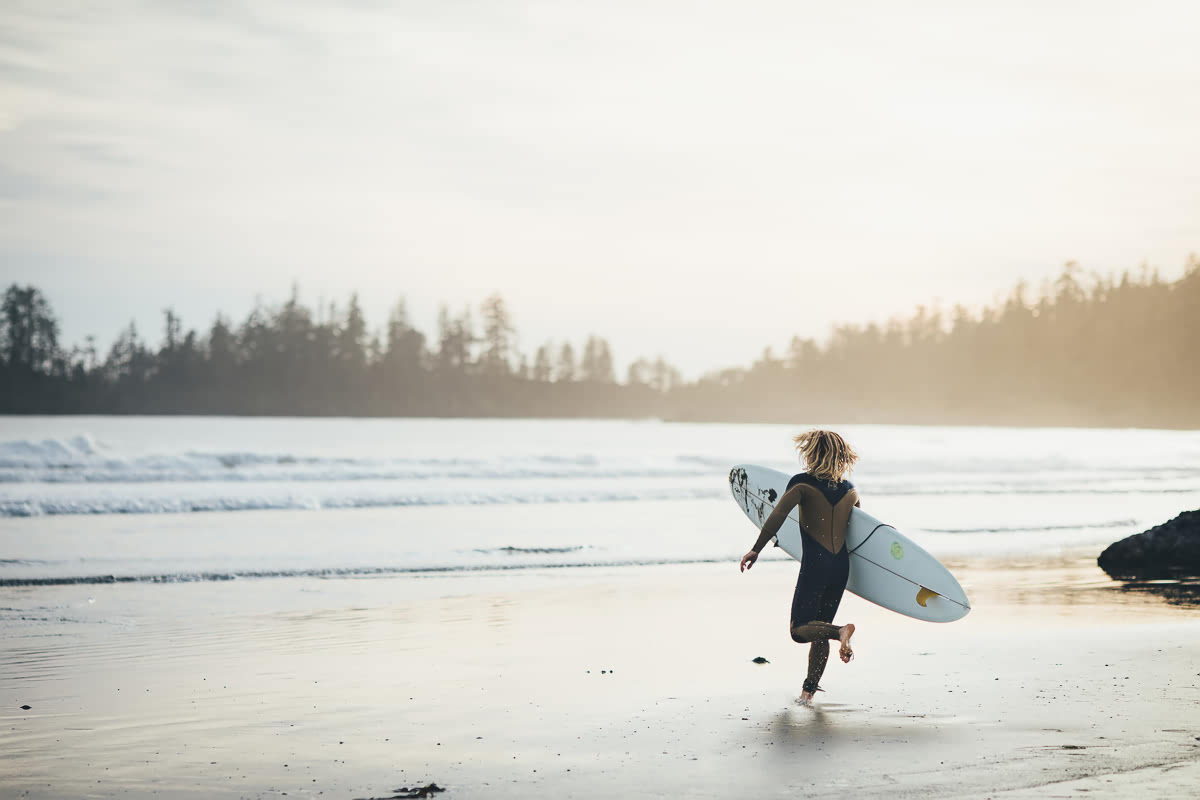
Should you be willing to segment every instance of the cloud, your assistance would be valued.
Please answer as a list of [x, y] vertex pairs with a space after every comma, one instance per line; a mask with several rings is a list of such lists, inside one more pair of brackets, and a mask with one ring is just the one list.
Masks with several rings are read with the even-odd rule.
[[[605, 317], [632, 331], [622, 351], [688, 349], [694, 362], [725, 363], [797, 332], [819, 336], [833, 320], [905, 312], [935, 289], [949, 301], [981, 302], [1022, 276], [1034, 278], [1073, 257], [1106, 269], [1148, 259], [1175, 265], [1200, 237], [1194, 142], [1200, 139], [1200, 71], [1188, 33], [1198, 13], [1188, 4], [1092, 4], [1085, 19], [1068, 4], [872, 3], [821, 7], [764, 0], [733, 7], [723, 3], [341, 3], [330, 0], [189, 3], [181, 1], [70, 5], [8, 1], [0, 12], [0, 248], [81, 266], [76, 278], [100, 292], [158, 294], [149, 316], [201, 276], [224, 289], [231, 309], [257, 291], [284, 292], [291, 281], [336, 295], [358, 288], [387, 303], [402, 292], [432, 308], [442, 299], [458, 307], [501, 289], [531, 330], [566, 337], [576, 325], [600, 333]], [[854, 303], [831, 303], [797, 316], [798, 297], [835, 295], [849, 281], [858, 288]], [[748, 318], [742, 334], [721, 333], [708, 321]], [[730, 275], [754, 277], [757, 293], [730, 291]], [[687, 328], [678, 334], [662, 321], [668, 311]]]
[[105, 193], [33, 173], [25, 172], [0, 165], [0, 201], [6, 201], [23, 203], [76, 204], [95, 204], [103, 202], [110, 196]]

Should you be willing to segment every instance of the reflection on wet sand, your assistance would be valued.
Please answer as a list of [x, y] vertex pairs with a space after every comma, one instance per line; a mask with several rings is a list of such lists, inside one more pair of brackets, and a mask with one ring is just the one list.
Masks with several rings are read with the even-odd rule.
[[1188, 607], [1200, 607], [1200, 576], [1185, 576], [1176, 578], [1114, 580], [1114, 588], [1121, 592], [1136, 595], [1149, 595], [1161, 598], [1172, 604]]

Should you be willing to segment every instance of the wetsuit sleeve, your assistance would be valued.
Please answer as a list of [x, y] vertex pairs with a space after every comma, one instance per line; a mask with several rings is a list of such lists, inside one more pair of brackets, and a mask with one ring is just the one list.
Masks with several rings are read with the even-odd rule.
[[802, 485], [796, 485], [784, 494], [764, 523], [757, 541], [752, 550], [759, 553], [769, 540], [776, 535], [792, 509], [800, 502], [802, 495]]

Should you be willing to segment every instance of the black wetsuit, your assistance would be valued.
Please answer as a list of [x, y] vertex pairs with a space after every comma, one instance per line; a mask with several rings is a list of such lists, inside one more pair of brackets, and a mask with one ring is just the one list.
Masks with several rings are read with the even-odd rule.
[[[810, 693], [816, 691], [828, 657], [828, 639], [838, 637], [832, 622], [847, 584], [849, 568], [849, 550], [843, 545], [837, 553], [831, 552], [802, 528], [803, 558], [791, 608], [791, 630], [793, 639], [799, 643], [812, 642], [809, 673], [802, 688]], [[844, 480], [833, 486], [802, 472], [790, 479], [787, 490], [799, 483], [805, 483], [820, 491], [831, 507], [835, 507], [854, 488], [851, 482]]]

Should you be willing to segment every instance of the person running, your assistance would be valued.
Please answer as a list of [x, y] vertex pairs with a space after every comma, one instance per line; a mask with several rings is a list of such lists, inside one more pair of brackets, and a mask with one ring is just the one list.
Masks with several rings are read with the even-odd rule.
[[854, 657], [850, 642], [856, 628], [852, 623], [838, 627], [832, 624], [848, 579], [849, 555], [844, 541], [851, 509], [860, 506], [858, 492], [846, 477], [859, 457], [840, 435], [832, 431], [814, 429], [795, 436], [793, 440], [806, 470], [791, 478], [783, 495], [763, 525], [754, 547], [741, 558], [740, 571], [750, 570], [764, 547], [778, 532], [792, 509], [797, 507], [803, 550], [802, 563], [792, 603], [790, 629], [794, 642], [810, 644], [808, 672], [799, 701], [805, 704], [811, 702], [826, 667], [830, 640], [839, 640], [841, 661], [847, 663]]

